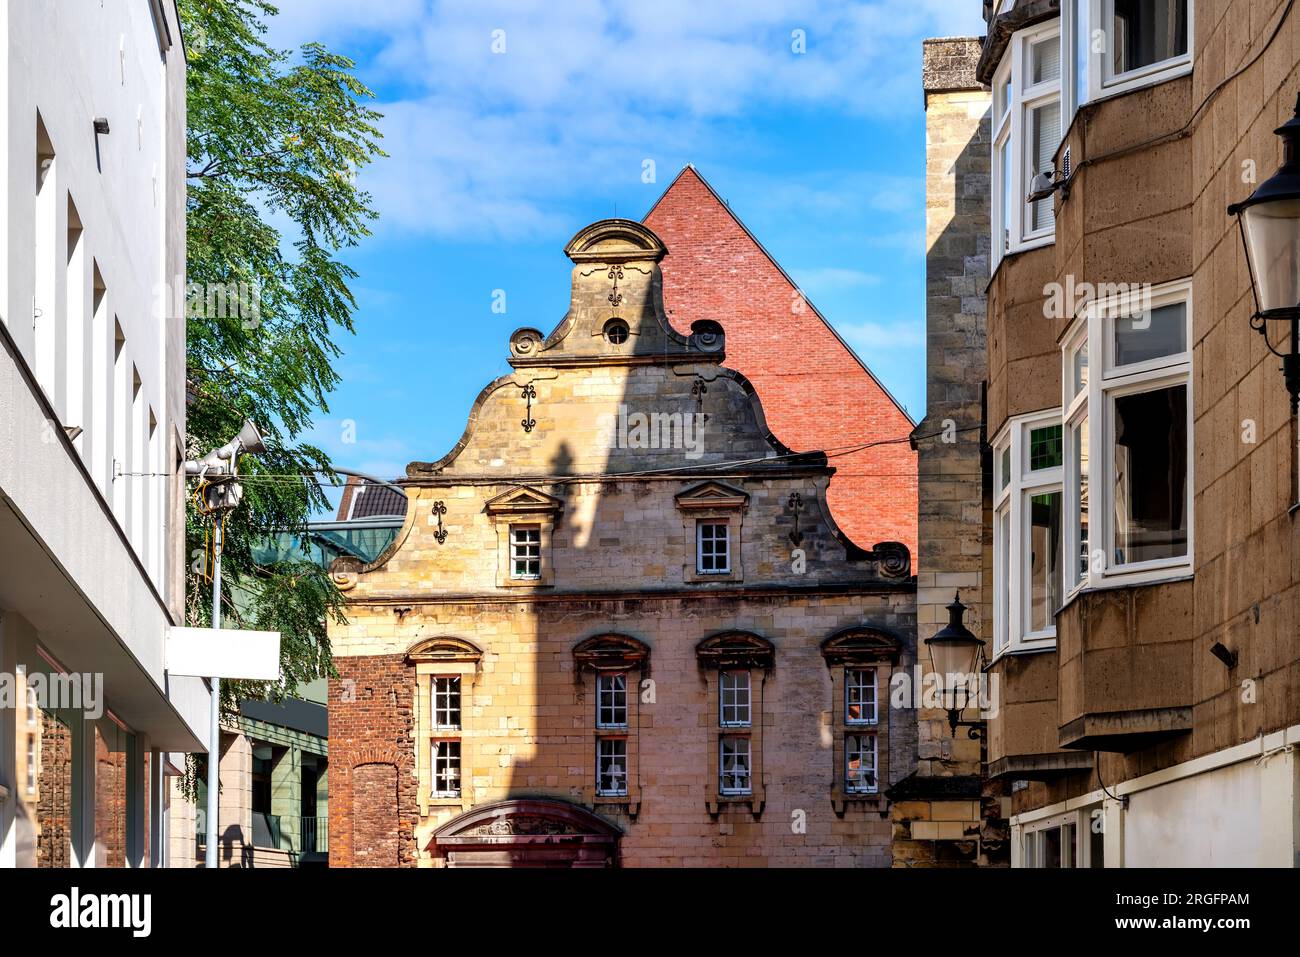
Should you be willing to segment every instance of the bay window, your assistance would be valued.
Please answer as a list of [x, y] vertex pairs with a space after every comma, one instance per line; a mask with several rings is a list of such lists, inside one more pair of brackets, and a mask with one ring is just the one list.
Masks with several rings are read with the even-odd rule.
[[[1151, 289], [1134, 287], [1089, 305], [1073, 333], [1065, 340], [1064, 361], [1066, 444], [1066, 554], [1070, 556], [1069, 588], [1175, 577], [1191, 572], [1191, 488], [1190, 349], [1191, 289], [1187, 281]], [[1090, 373], [1087, 363], [1089, 345], [1100, 360]]]
[[995, 653], [1051, 647], [1055, 634], [1055, 614], [1063, 600], [1062, 526], [1064, 513], [1062, 480], [1063, 432], [1059, 410], [1013, 418], [995, 445], [997, 465], [994, 530], [995, 587], [994, 592]]
[[1034, 175], [1053, 170], [1053, 159], [1061, 139], [1061, 41], [1056, 20], [1018, 32], [1012, 38], [995, 81], [993, 152], [995, 195], [993, 204], [994, 258], [1051, 242], [1054, 230], [1052, 197], [1030, 203], [1026, 199]]
[[1030, 203], [1027, 198], [1034, 174], [1053, 171], [1055, 154], [1078, 109], [1084, 104], [1183, 76], [1192, 70], [1194, 39], [1194, 0], [1060, 0], [1060, 17], [1033, 25], [1012, 34], [993, 79], [992, 138], [992, 264], [994, 268], [1003, 256], [1050, 243], [1054, 235], [1053, 197]]

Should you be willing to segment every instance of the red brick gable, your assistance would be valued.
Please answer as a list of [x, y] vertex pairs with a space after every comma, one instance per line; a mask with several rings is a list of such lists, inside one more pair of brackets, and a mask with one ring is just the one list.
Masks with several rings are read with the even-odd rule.
[[[864, 548], [883, 541], [901, 541], [916, 555], [917, 523], [917, 459], [907, 440], [914, 424], [850, 348], [800, 293], [791, 280], [692, 166], [686, 166], [642, 221], [664, 241], [669, 253], [662, 263], [665, 305], [674, 328], [686, 334], [697, 319], [719, 320], [726, 334], [726, 365], [748, 377], [757, 389], [769, 425], [780, 440], [796, 451], [826, 451], [837, 470], [829, 489], [829, 505], [838, 524], [853, 541]], [[844, 454], [834, 451], [888, 440], [893, 443]]]

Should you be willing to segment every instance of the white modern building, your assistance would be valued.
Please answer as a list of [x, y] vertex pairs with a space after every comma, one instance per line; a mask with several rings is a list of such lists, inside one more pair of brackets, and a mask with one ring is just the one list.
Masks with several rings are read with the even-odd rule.
[[7, 0], [0, 8], [0, 363], [0, 866], [165, 866], [167, 781], [184, 752], [206, 751], [210, 692], [205, 680], [166, 674], [166, 630], [182, 620], [186, 566], [184, 551], [185, 320], [176, 295], [163, 295], [185, 275], [185, 57], [174, 0]]

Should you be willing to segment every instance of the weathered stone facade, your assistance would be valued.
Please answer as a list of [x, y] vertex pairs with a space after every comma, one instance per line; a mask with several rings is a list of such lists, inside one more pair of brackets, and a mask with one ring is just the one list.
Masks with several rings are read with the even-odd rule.
[[[511, 336], [512, 372], [489, 385], [475, 402], [464, 437], [445, 458], [408, 467], [406, 520], [392, 547], [370, 566], [337, 562], [333, 572], [349, 597], [348, 624], [330, 626], [339, 679], [330, 683], [332, 866], [500, 864], [805, 864], [889, 866], [891, 830], [883, 788], [912, 772], [916, 746], [914, 712], [889, 708], [889, 675], [915, 664], [915, 588], [906, 547], [887, 541], [866, 552], [848, 542], [825, 509], [832, 472], [822, 453], [793, 454], [769, 432], [754, 388], [723, 364], [726, 340], [718, 323], [697, 320], [688, 336], [674, 331], [664, 315], [659, 264], [666, 250], [654, 233], [634, 221], [608, 220], [582, 230], [565, 249], [575, 264], [570, 312], [551, 335], [523, 328]], [[875, 707], [865, 711], [845, 698], [848, 674], [875, 680]], [[875, 741], [875, 777], [845, 774], [868, 766], [848, 753]], [[726, 709], [738, 686], [746, 688], [744, 713]], [[458, 754], [456, 788], [446, 755]], [[455, 686], [455, 711], [441, 694]], [[709, 544], [724, 535], [724, 558]]]
[[[927, 40], [923, 48], [923, 83], [926, 104], [927, 346], [927, 413], [912, 435], [919, 462], [918, 645], [922, 663], [931, 670], [924, 641], [949, 621], [947, 607], [958, 592], [967, 609], [964, 624], [983, 639], [988, 605], [985, 561], [990, 542], [985, 527], [989, 488], [983, 430], [983, 380], [987, 363], [984, 314], [989, 245], [990, 92], [974, 78], [981, 42], [970, 37]], [[981, 795], [982, 740], [971, 737], [968, 728], [950, 729], [947, 711], [924, 707], [918, 714], [918, 769], [916, 775], [895, 791], [895, 866], [954, 866], [997, 863], [1006, 845], [997, 795]], [[976, 721], [978, 709], [970, 708], [963, 718]]]

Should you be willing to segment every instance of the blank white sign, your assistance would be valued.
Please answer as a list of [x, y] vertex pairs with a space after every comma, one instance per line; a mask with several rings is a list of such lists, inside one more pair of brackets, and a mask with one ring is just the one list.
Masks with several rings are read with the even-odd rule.
[[278, 680], [280, 673], [280, 633], [267, 631], [170, 627], [167, 636], [167, 669], [171, 674], [203, 677], [251, 680]]

